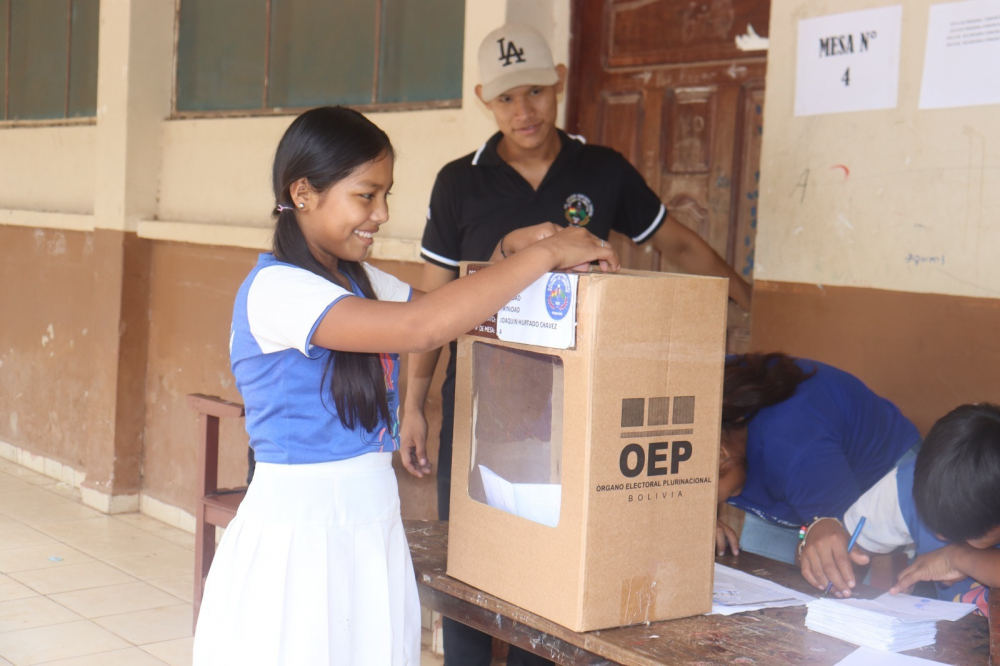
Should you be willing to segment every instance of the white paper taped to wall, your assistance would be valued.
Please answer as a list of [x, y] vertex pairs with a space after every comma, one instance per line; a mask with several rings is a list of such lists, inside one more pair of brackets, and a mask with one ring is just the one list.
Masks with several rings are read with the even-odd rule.
[[496, 474], [483, 465], [479, 466], [488, 505], [529, 520], [552, 527], [558, 526], [561, 498], [561, 484], [535, 484], [513, 483]]
[[804, 19], [798, 21], [798, 36], [795, 102], [795, 116], [805, 116], [845, 112], [895, 108], [897, 104], [902, 20], [902, 5], [893, 5], [879, 8]]
[[969, 0], [930, 6], [927, 40], [919, 106], [922, 109], [947, 108], [994, 104], [1000, 103], [1000, 0]]

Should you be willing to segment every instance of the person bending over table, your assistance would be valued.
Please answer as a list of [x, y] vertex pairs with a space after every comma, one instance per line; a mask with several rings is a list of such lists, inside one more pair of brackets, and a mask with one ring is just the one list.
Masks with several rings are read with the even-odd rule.
[[[921, 581], [933, 581], [938, 599], [975, 604], [979, 614], [989, 615], [989, 589], [1000, 585], [1000, 407], [988, 403], [960, 405], [933, 424], [915, 459], [903, 462], [887, 474], [849, 508], [842, 522], [822, 517], [810, 528], [802, 549], [801, 568], [804, 578], [819, 589], [831, 584], [837, 597], [849, 597], [855, 584], [852, 561], [860, 565], [868, 564], [868, 553], [889, 553], [898, 548], [913, 549], [917, 558], [901, 572], [891, 592], [898, 593]], [[848, 556], [848, 530], [854, 530], [863, 516], [867, 520], [856, 544]]]
[[795, 358], [779, 353], [728, 356], [726, 360], [723, 394], [719, 492], [719, 504], [727, 503], [746, 512], [741, 537], [719, 519], [717, 530], [717, 553], [723, 554], [728, 544], [735, 554], [741, 549], [794, 565], [802, 526], [809, 526], [817, 517], [841, 517], [856, 500], [905, 457], [914, 457], [920, 441], [919, 431], [892, 403], [874, 393], [860, 380], [846, 372], [819, 362]]

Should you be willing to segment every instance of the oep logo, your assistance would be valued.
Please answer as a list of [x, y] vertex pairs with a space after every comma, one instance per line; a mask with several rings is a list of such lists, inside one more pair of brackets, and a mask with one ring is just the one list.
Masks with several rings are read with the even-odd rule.
[[557, 321], [563, 319], [569, 311], [570, 300], [572, 297], [572, 287], [568, 277], [563, 274], [554, 274], [549, 279], [546, 286], [546, 291], [545, 302], [546, 308], [551, 318]]

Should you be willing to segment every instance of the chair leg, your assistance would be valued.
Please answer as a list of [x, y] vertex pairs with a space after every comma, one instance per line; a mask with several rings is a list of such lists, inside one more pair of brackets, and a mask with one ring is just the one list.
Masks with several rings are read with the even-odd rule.
[[988, 609], [989, 615], [988, 620], [990, 644], [990, 662], [991, 666], [1000, 666], [1000, 587], [994, 587], [989, 590], [989, 595]]
[[199, 506], [198, 518], [196, 525], [194, 582], [193, 597], [193, 628], [197, 628], [197, 622], [203, 595], [205, 582], [213, 560], [216, 546], [215, 539], [215, 526], [205, 521], [205, 506]]

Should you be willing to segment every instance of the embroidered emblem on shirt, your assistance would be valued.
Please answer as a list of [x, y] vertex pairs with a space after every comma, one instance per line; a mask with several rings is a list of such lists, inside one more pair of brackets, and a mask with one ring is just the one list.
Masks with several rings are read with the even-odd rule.
[[593, 215], [594, 207], [590, 199], [585, 195], [576, 193], [569, 196], [564, 204], [564, 210], [566, 219], [571, 225], [578, 226], [586, 226], [589, 222]]

